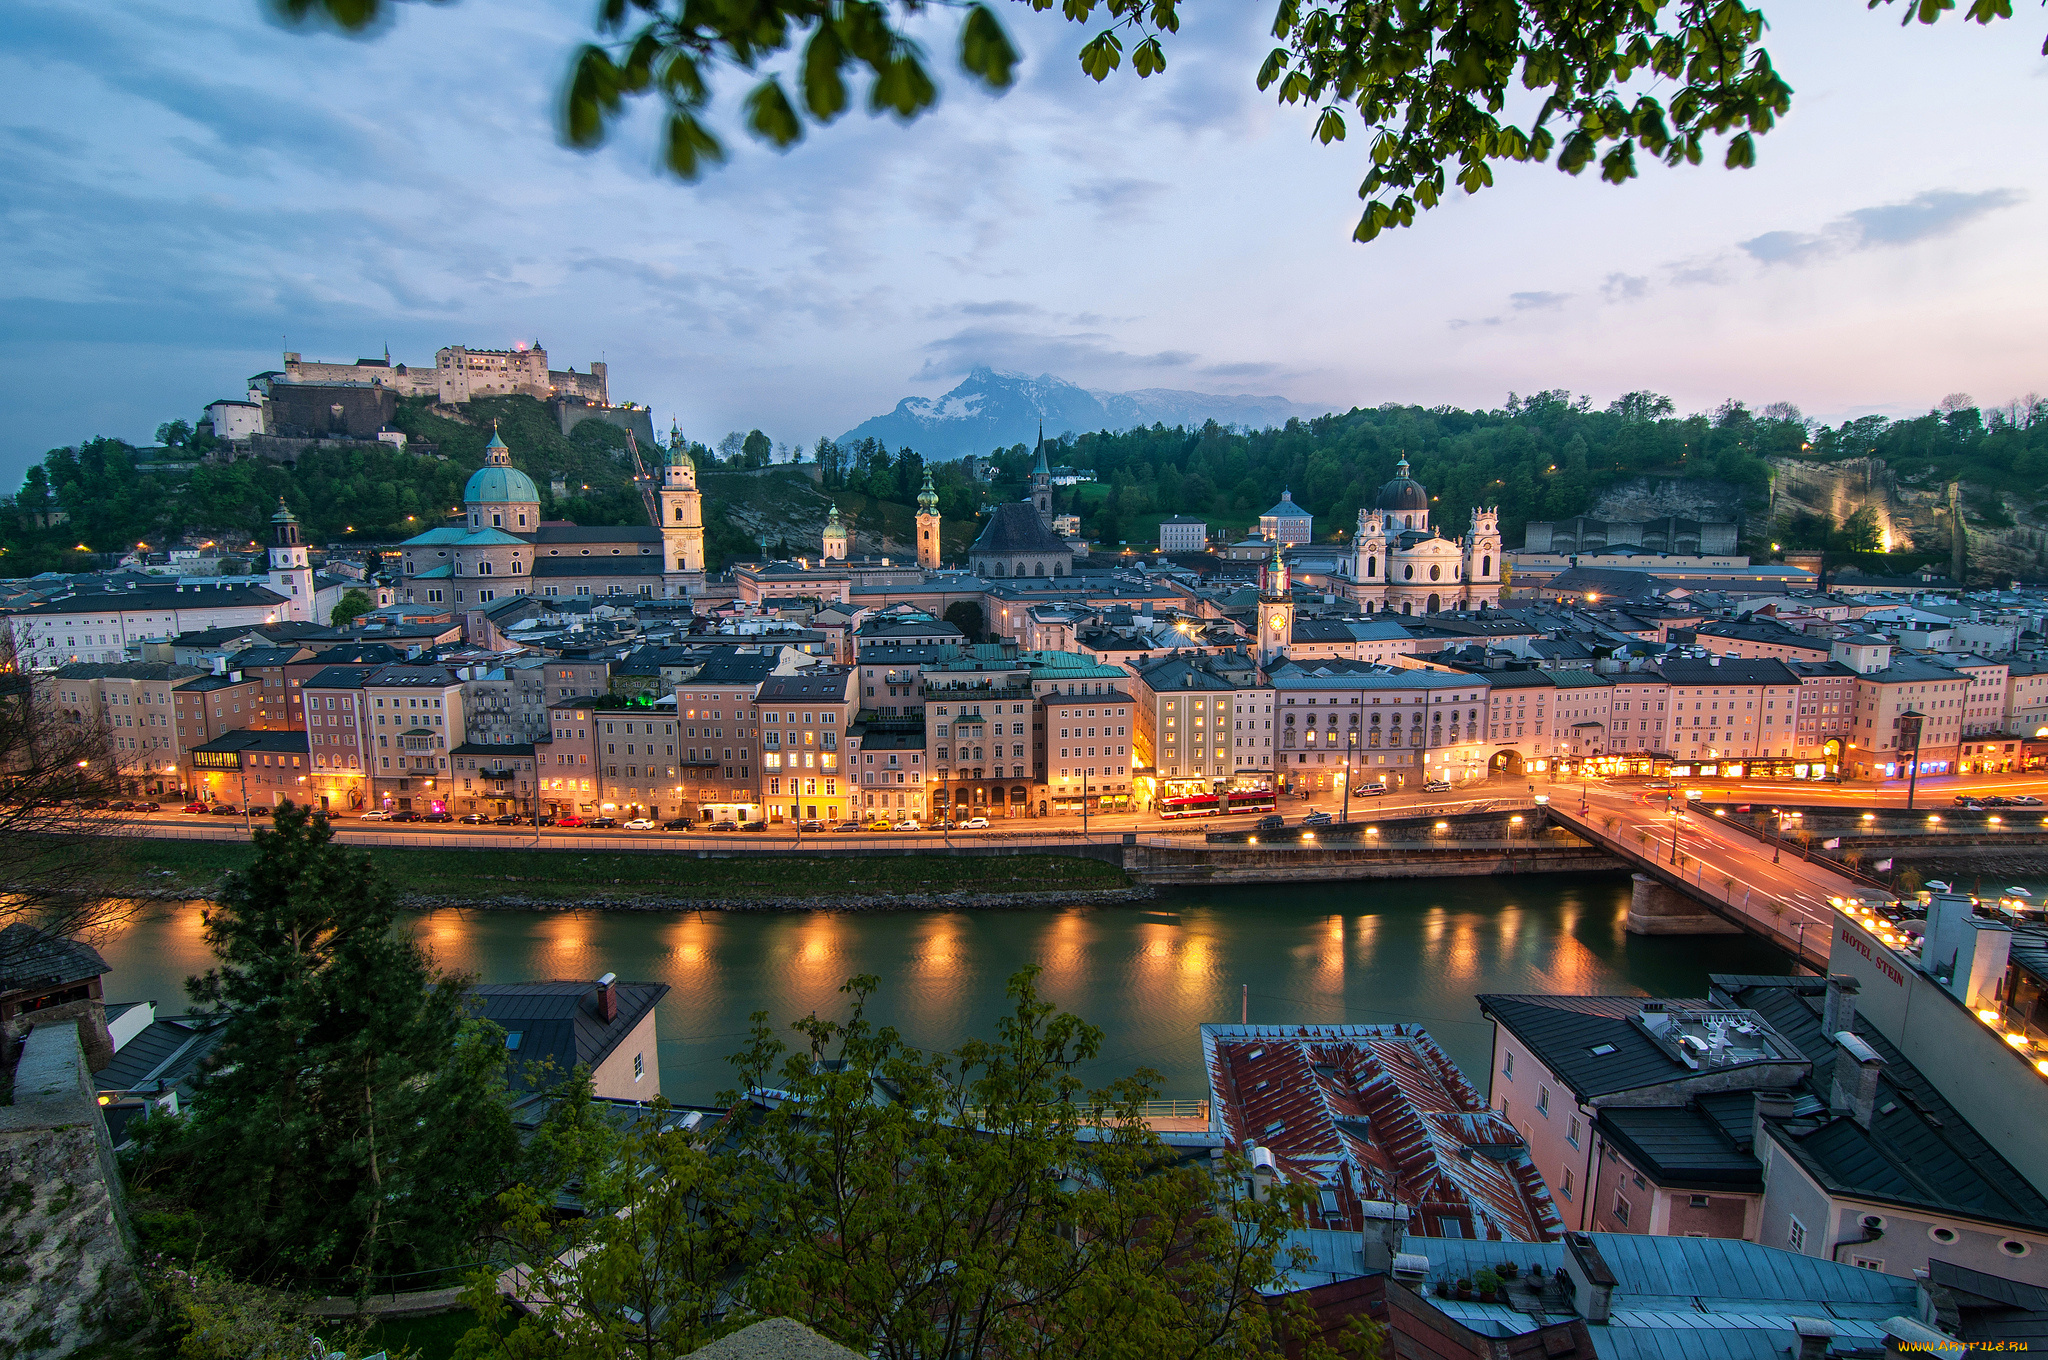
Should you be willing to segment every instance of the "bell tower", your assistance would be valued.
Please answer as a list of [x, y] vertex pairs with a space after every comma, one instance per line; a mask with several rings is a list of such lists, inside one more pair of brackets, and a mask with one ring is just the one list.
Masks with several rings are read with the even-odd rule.
[[1046, 456], [1041, 421], [1034, 464], [1029, 475], [1030, 500], [1042, 523], [1049, 529], [1053, 518], [1051, 473]]
[[298, 521], [280, 497], [277, 512], [272, 516], [273, 542], [268, 551], [268, 559], [270, 588], [286, 598], [285, 617], [292, 621], [320, 622], [314, 616], [314, 585], [307, 551]]
[[839, 518], [835, 502], [830, 506], [827, 523], [822, 533], [822, 557], [824, 561], [845, 560], [848, 555], [848, 533]]
[[937, 495], [934, 489], [931, 468], [927, 466], [924, 472], [922, 486], [917, 498], [915, 519], [918, 566], [927, 571], [939, 570], [941, 564], [940, 538], [941, 526]]
[[1387, 553], [1388, 546], [1385, 516], [1377, 507], [1367, 506], [1359, 510], [1351, 570], [1356, 600], [1370, 613], [1384, 597], [1385, 587], [1390, 575]]
[[701, 574], [704, 569], [704, 538], [701, 515], [701, 495], [697, 488], [694, 465], [678, 432], [672, 431], [672, 441], [666, 456], [659, 497], [665, 573], [671, 577], [680, 573]]
[[1465, 602], [1467, 607], [1490, 608], [1498, 604], [1502, 591], [1504, 568], [1497, 507], [1477, 507], [1472, 512], [1470, 527], [1464, 541]]
[[1290, 647], [1294, 609], [1289, 571], [1284, 558], [1284, 545], [1276, 540], [1271, 556], [1262, 568], [1258, 594], [1258, 656], [1262, 666], [1271, 664]]

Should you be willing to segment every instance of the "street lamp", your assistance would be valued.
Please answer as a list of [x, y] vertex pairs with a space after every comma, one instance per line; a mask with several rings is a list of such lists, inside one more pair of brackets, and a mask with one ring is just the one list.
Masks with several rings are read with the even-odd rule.
[[1917, 780], [1918, 758], [1925, 716], [1916, 710], [1909, 708], [1900, 718], [1899, 744], [1902, 748], [1910, 741], [1912, 755], [1909, 767], [1909, 788], [1906, 809], [1913, 810]]

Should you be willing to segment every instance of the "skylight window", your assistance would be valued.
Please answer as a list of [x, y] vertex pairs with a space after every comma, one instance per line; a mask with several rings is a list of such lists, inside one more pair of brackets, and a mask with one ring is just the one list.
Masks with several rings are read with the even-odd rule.
[[506, 1033], [505, 1048], [509, 1051], [518, 1051], [523, 1037], [523, 1031], [510, 1031]]
[[1603, 1056], [1610, 1055], [1618, 1051], [1616, 1046], [1610, 1043], [1603, 1043], [1590, 1047], [1589, 1052], [1595, 1056]]

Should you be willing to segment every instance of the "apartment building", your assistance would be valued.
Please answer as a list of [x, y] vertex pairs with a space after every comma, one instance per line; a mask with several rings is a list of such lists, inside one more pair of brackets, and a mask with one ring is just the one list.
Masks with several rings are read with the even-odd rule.
[[146, 640], [169, 638], [192, 630], [272, 624], [289, 616], [288, 598], [263, 587], [236, 584], [139, 586], [132, 584], [122, 590], [82, 592], [11, 610], [4, 616], [5, 638], [18, 670], [44, 670], [81, 662], [121, 663]]
[[1079, 694], [1050, 692], [1041, 699], [1043, 755], [1038, 763], [1045, 771], [1048, 796], [1039, 806], [1040, 813], [1069, 814], [1126, 810], [1132, 803], [1131, 755], [1137, 700], [1113, 686]]
[[144, 795], [174, 794], [181, 788], [179, 772], [184, 750], [175, 716], [174, 691], [208, 673], [200, 668], [160, 662], [139, 663], [81, 663], [63, 666], [34, 678], [33, 700], [61, 722], [103, 731], [107, 750], [122, 780], [124, 793]]
[[1304, 790], [1340, 789], [1347, 769], [1361, 782], [1383, 781], [1392, 787], [1433, 778], [1461, 782], [1485, 778], [1492, 748], [1484, 737], [1489, 707], [1489, 679], [1461, 673], [1426, 670], [1390, 670], [1353, 663], [1319, 663], [1311, 669], [1290, 662], [1269, 672], [1276, 736], [1276, 767], [1286, 788]]
[[1704, 659], [1671, 659], [1656, 667], [1669, 686], [1670, 724], [1665, 730], [1665, 748], [1675, 757], [1708, 761], [1792, 756], [1804, 684], [1784, 661], [1715, 656]]
[[336, 812], [360, 810], [369, 801], [375, 754], [375, 739], [363, 685], [384, 667], [373, 665], [338, 665], [325, 667], [295, 684], [298, 707], [305, 724], [305, 741], [309, 759], [309, 797], [318, 807]]
[[593, 712], [600, 772], [599, 813], [624, 818], [671, 818], [682, 815], [683, 788], [679, 775], [676, 712], [665, 706], [657, 708], [616, 707], [615, 702]]
[[771, 819], [833, 822], [844, 818], [851, 804], [844, 749], [860, 704], [855, 667], [826, 665], [789, 675], [771, 675], [761, 683], [756, 702], [761, 737], [763, 793], [761, 799]]
[[862, 818], [877, 817], [897, 821], [913, 818], [921, 822], [934, 813], [929, 805], [933, 790], [927, 777], [931, 771], [925, 761], [927, 738], [925, 724], [915, 718], [871, 718], [857, 723], [848, 738], [847, 753], [851, 815]]
[[1971, 679], [1933, 661], [1910, 657], [1898, 659], [1882, 670], [1860, 676], [1857, 681], [1849, 760], [1851, 776], [1862, 780], [1904, 778], [1911, 772], [1913, 743], [1907, 736], [1902, 720], [1908, 712], [1922, 714], [1917, 757], [1920, 774], [1951, 774], [1959, 759]]
[[233, 731], [245, 729], [258, 717], [261, 682], [217, 661], [213, 671], [179, 685], [171, 700], [177, 739], [183, 749], [191, 749]]
[[534, 743], [542, 814], [553, 816], [596, 814], [601, 792], [598, 747], [598, 696], [554, 700], [549, 707], [550, 729], [548, 739]]
[[1967, 738], [2004, 732], [2009, 688], [2009, 666], [2005, 660], [1979, 656], [1964, 652], [1952, 652], [1929, 659], [1968, 678], [1970, 682], [1964, 693], [1962, 735]]
[[292, 666], [318, 661], [317, 653], [303, 646], [289, 645], [277, 647], [249, 647], [236, 652], [232, 658], [233, 666], [256, 683], [254, 718], [246, 725], [257, 730], [287, 730], [303, 727], [304, 719], [288, 674]]
[[1788, 668], [1801, 679], [1801, 687], [1793, 759], [1823, 766], [1826, 774], [1840, 774], [1854, 719], [1854, 705], [1857, 671], [1837, 659], [1822, 663], [1788, 662]]
[[1556, 673], [1542, 670], [1490, 671], [1485, 677], [1486, 688], [1485, 733], [1490, 748], [1489, 769], [1512, 776], [1549, 770], [1556, 736], [1552, 720], [1557, 696]]
[[2048, 736], [2048, 665], [2041, 661], [2007, 660], [2008, 682], [2006, 709], [2001, 730], [2023, 737]]
[[760, 731], [755, 701], [760, 686], [780, 665], [780, 651], [721, 653], [705, 661], [690, 678], [673, 691], [681, 744], [678, 762], [682, 815], [701, 821], [756, 821], [764, 816], [758, 779]]
[[1556, 732], [1553, 755], [1568, 762], [1598, 761], [1614, 748], [1619, 736], [1612, 711], [1616, 686], [1607, 678], [1589, 670], [1570, 669], [1554, 671], [1553, 709]]
[[1169, 784], [1199, 785], [1204, 792], [1217, 781], [1243, 773], [1275, 772], [1278, 755], [1274, 690], [1261, 682], [1257, 672], [1223, 668], [1208, 656], [1175, 654], [1140, 668], [1130, 683], [1134, 702], [1133, 770], [1151, 778], [1154, 798], [1169, 796]]
[[295, 731], [238, 729], [194, 747], [184, 754], [183, 781], [189, 796], [213, 804], [227, 804], [250, 811], [271, 809], [287, 801], [305, 805], [309, 798], [304, 734]]
[[927, 666], [922, 683], [934, 791], [931, 800], [933, 811], [954, 816], [1027, 817], [1043, 799], [1043, 717], [1030, 661], [1005, 643], [973, 648], [954, 661]]
[[539, 775], [537, 749], [534, 743], [496, 744], [465, 742], [451, 749], [450, 811], [465, 815], [534, 817]]
[[373, 740], [369, 802], [386, 810], [447, 811], [450, 750], [464, 741], [467, 730], [465, 680], [455, 668], [440, 664], [386, 666], [377, 670], [363, 680], [363, 702], [367, 704], [365, 735]]
[[500, 745], [530, 743], [542, 737], [549, 729], [549, 705], [556, 700], [606, 691], [609, 671], [603, 660], [526, 655], [467, 666], [466, 694], [467, 740]]

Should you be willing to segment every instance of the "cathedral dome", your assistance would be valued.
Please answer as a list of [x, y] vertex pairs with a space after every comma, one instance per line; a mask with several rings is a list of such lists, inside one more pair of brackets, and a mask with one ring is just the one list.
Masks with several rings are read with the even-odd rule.
[[1381, 487], [1377, 493], [1376, 504], [1382, 511], [1397, 512], [1427, 511], [1429, 506], [1428, 493], [1423, 486], [1408, 475], [1410, 466], [1404, 456], [1397, 465], [1396, 476]]
[[485, 452], [486, 463], [468, 479], [462, 498], [468, 504], [489, 503], [538, 503], [540, 499], [535, 483], [523, 472], [510, 465], [508, 448], [495, 430]]

